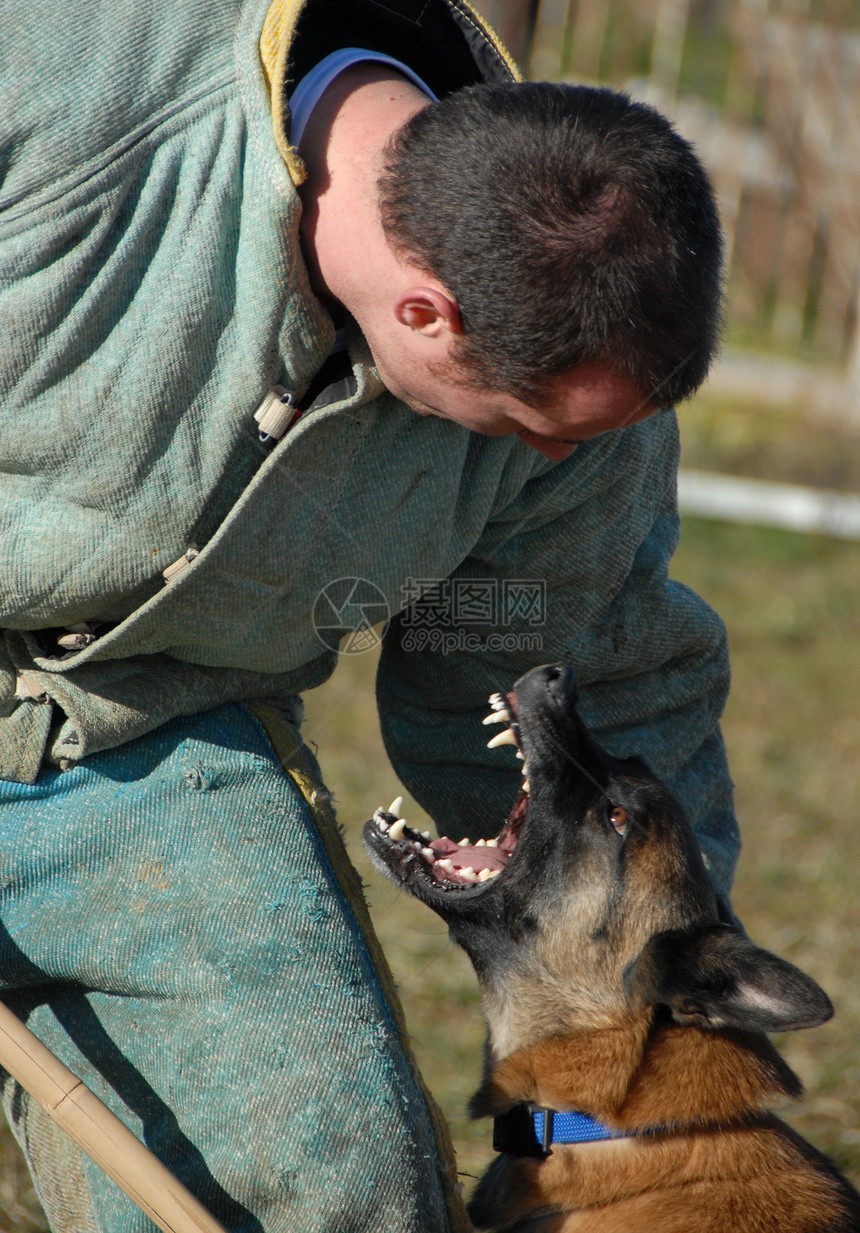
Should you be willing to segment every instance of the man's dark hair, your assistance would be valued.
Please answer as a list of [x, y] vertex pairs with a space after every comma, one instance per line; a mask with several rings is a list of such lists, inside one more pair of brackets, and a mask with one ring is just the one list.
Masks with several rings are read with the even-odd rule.
[[688, 397], [703, 382], [717, 347], [722, 299], [722, 239], [710, 180], [692, 150], [658, 111], [610, 89], [538, 83], [468, 87], [417, 113], [391, 140], [379, 186], [382, 223], [394, 250], [440, 280], [458, 303], [464, 329], [454, 354], [471, 385], [501, 390], [535, 403], [558, 376], [587, 361], [602, 361], [633, 381], [660, 407]]

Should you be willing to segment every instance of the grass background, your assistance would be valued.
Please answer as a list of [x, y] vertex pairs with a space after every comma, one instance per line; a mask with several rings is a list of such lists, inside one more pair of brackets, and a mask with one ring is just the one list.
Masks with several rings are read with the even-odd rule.
[[[856, 893], [860, 858], [860, 544], [687, 518], [672, 574], [705, 596], [729, 625], [735, 681], [724, 722], [744, 843], [733, 904], [754, 940], [800, 965], [824, 986], [837, 1008], [833, 1022], [812, 1031], [789, 1034], [777, 1041], [807, 1087], [806, 1097], [784, 1114], [860, 1184], [860, 978], [860, 904]], [[491, 1157], [489, 1124], [468, 1122], [464, 1108], [479, 1079], [483, 1033], [474, 977], [466, 958], [450, 944], [439, 919], [371, 872], [358, 840], [361, 825], [378, 803], [387, 805], [400, 790], [381, 748], [373, 698], [374, 654], [344, 657], [331, 681], [308, 696], [307, 739], [317, 745], [329, 785], [333, 788], [350, 851], [367, 884], [374, 920], [398, 982], [419, 1064], [449, 1120], [466, 1186]], [[860, 492], [860, 437], [791, 409], [769, 412], [703, 397], [682, 412], [684, 465]], [[46, 1227], [16, 1148], [5, 1128], [0, 1134], [0, 1233], [41, 1233]], [[404, 809], [408, 820], [430, 826], [408, 797]]]

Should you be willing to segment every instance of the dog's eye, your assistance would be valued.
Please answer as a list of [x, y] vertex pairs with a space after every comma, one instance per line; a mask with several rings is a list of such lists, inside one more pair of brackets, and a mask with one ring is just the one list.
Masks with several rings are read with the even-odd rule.
[[626, 832], [628, 819], [628, 814], [623, 808], [615, 807], [610, 810], [609, 819], [612, 825], [619, 834], [623, 836]]

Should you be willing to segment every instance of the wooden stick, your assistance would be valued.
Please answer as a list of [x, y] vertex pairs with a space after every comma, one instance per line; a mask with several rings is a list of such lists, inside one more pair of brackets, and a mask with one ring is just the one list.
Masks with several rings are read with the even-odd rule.
[[36, 1036], [0, 1000], [0, 1063], [46, 1112], [120, 1187], [165, 1233], [226, 1233], [223, 1227], [106, 1106], [38, 1040]]

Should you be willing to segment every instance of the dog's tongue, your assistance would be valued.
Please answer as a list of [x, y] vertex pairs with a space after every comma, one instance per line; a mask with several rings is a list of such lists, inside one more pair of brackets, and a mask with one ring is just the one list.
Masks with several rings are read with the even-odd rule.
[[487, 869], [492, 870], [501, 870], [506, 864], [509, 853], [502, 847], [467, 845], [460, 846], [445, 836], [431, 841], [429, 846], [433, 851], [435, 860], [450, 860], [455, 869], [469, 867], [477, 872]]

